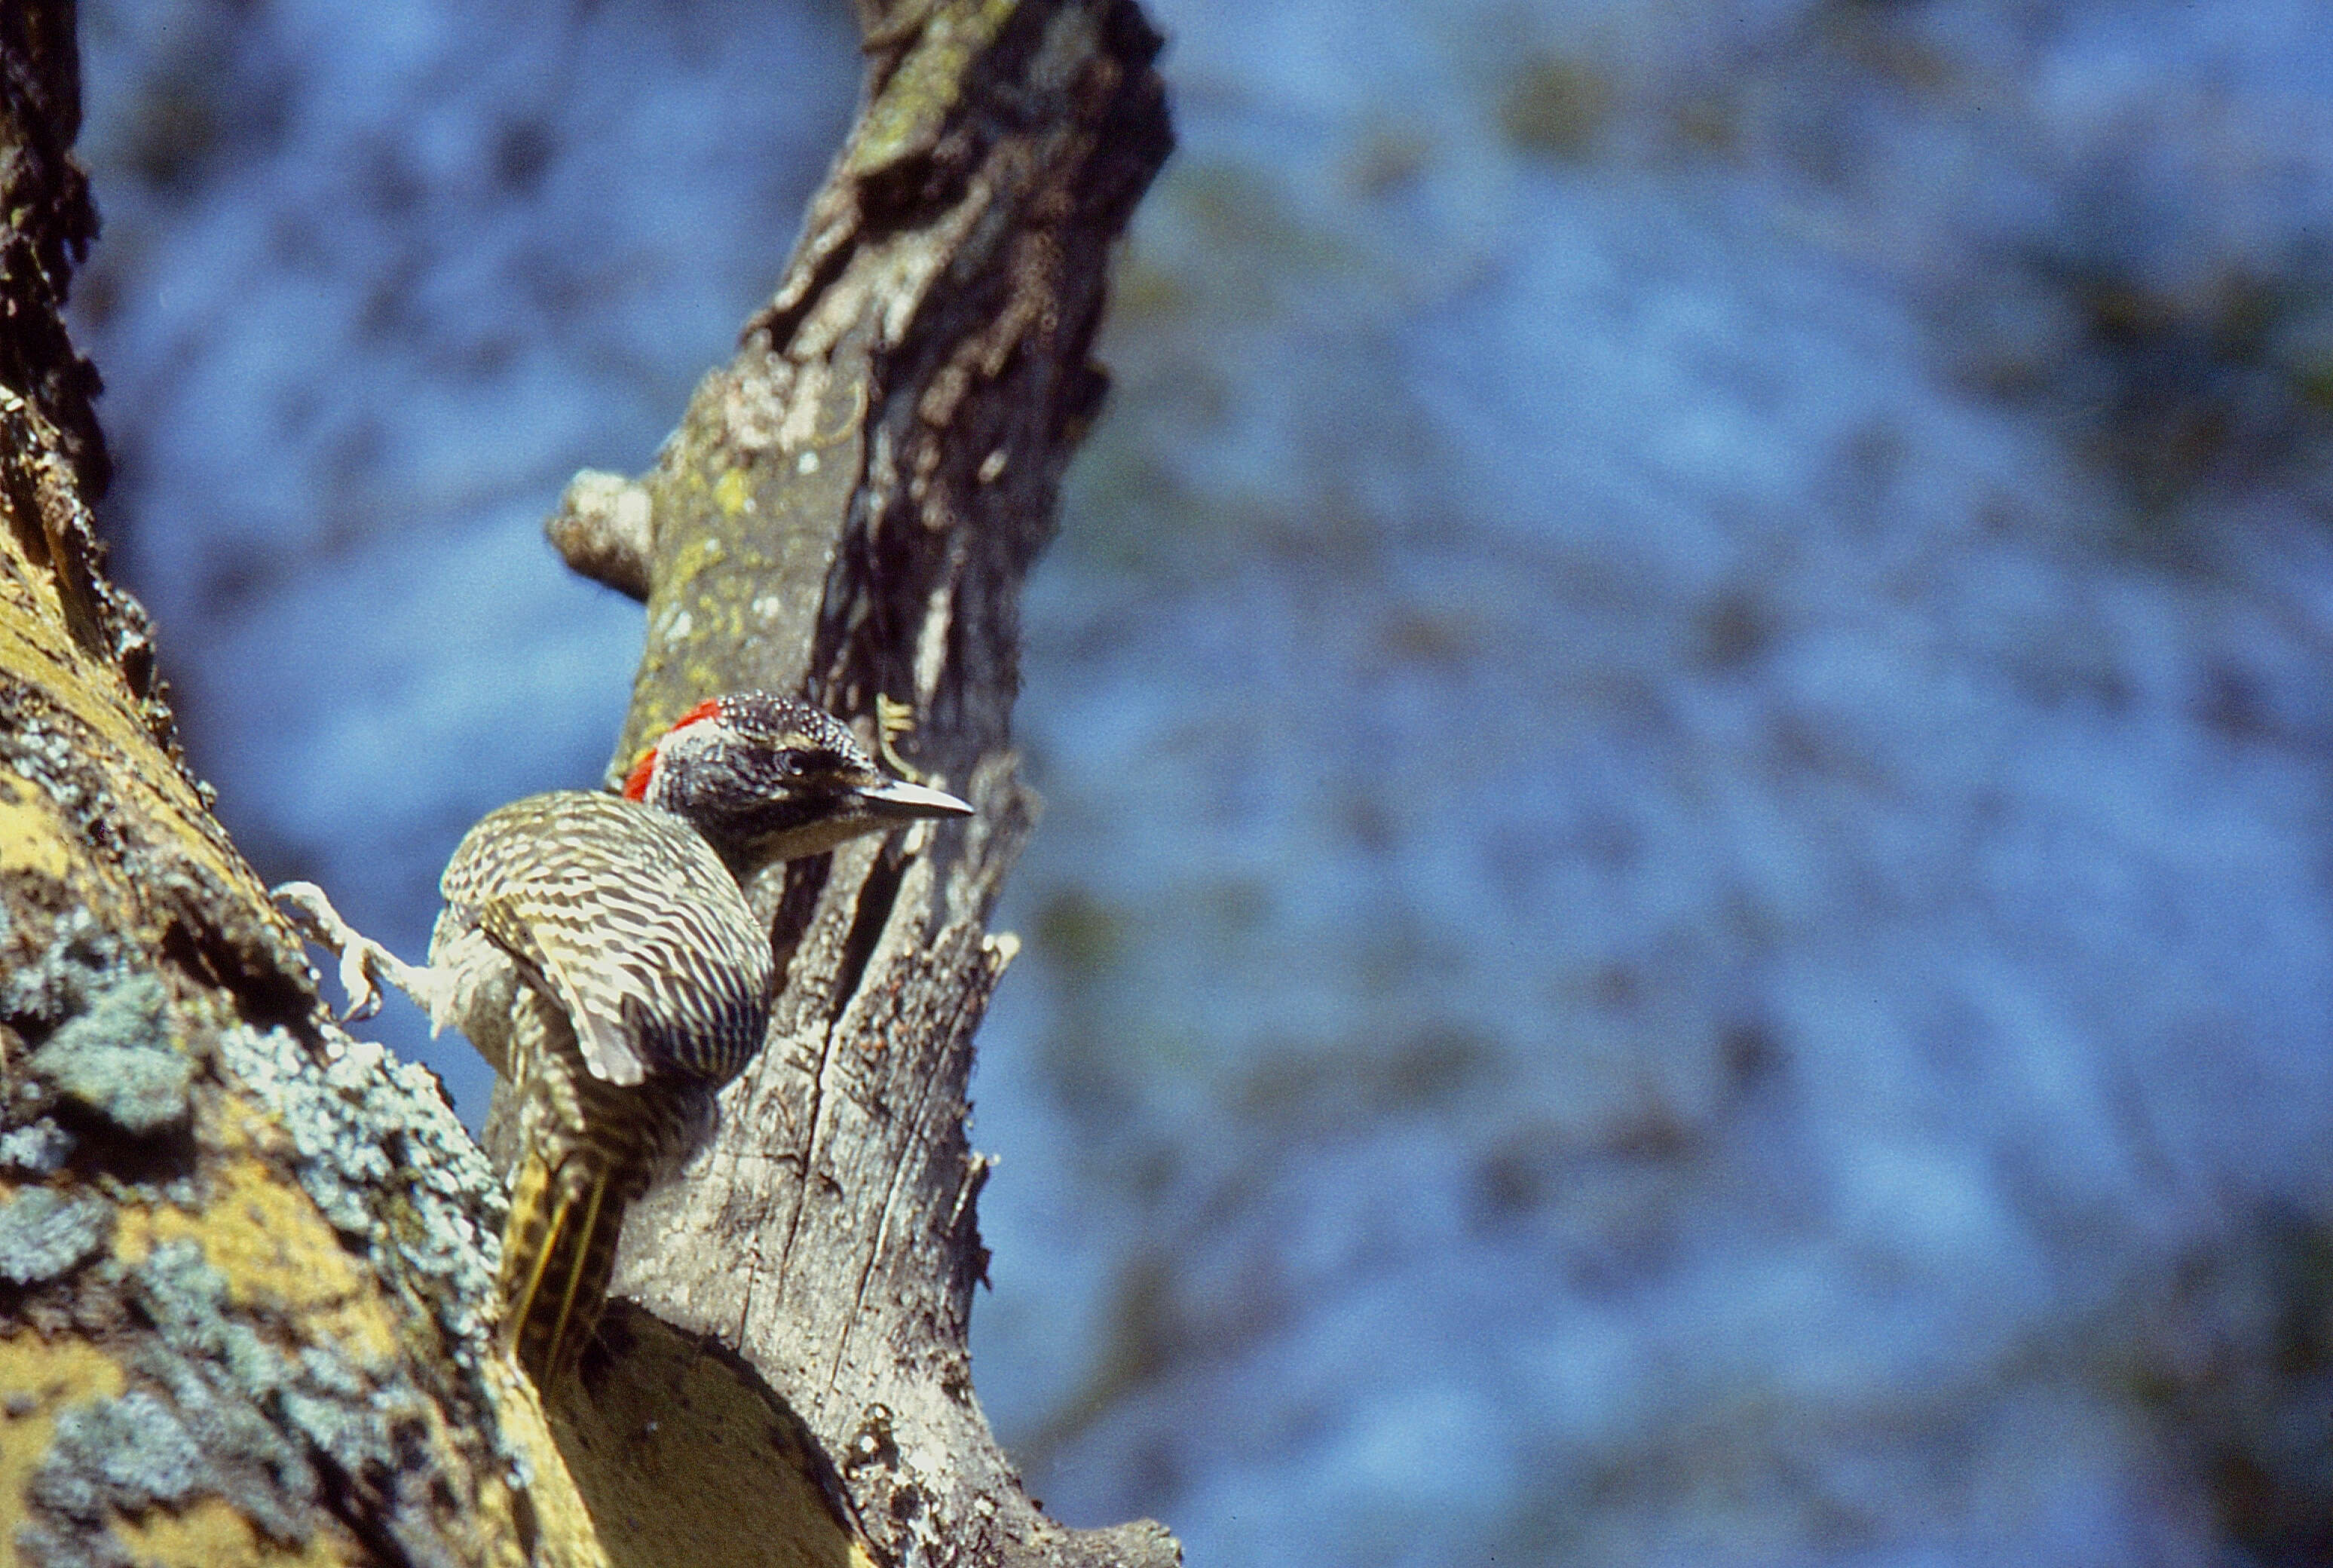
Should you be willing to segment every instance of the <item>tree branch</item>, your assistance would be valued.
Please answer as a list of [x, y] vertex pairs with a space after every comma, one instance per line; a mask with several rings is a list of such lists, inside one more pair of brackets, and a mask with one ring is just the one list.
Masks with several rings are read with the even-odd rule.
[[0, 10], [0, 1563], [242, 1563], [301, 1550], [319, 1563], [605, 1563], [532, 1393], [491, 1347], [492, 1281], [481, 1244], [499, 1223], [497, 1187], [428, 1076], [323, 1026], [301, 952], [179, 759], [140, 610], [105, 581], [86, 505], [106, 466], [90, 402], [97, 378], [70, 347], [61, 317], [72, 259], [94, 228], [82, 174], [66, 155], [78, 114], [70, 3], [50, 0]]
[[[746, 686], [800, 691], [875, 730], [879, 707], [912, 716], [904, 756], [980, 808], [972, 824], [851, 849], [756, 892], [799, 938], [770, 1047], [725, 1098], [722, 1132], [690, 1172], [636, 1211], [617, 1287], [669, 1325], [739, 1348], [840, 1457], [875, 1537], [905, 1561], [1165, 1563], [1178, 1553], [1157, 1525], [1065, 1532], [1029, 1504], [974, 1401], [965, 1341], [972, 1287], [985, 1269], [973, 1209], [984, 1169], [963, 1132], [973, 1032], [1014, 945], [983, 925], [1032, 815], [1009, 742], [1022, 578], [1055, 526], [1060, 477], [1107, 384], [1090, 360], [1109, 247], [1171, 145], [1152, 31], [1124, 0], [894, 7], [869, 27], [869, 95], [773, 299], [749, 327], [735, 361], [706, 380], [658, 465], [630, 493], [587, 484], [650, 548], [612, 573], [605, 528], [569, 559], [607, 580], [646, 585], [649, 633], [613, 777], [670, 718], [709, 692]], [[586, 1371], [595, 1400], [619, 1380], [605, 1365]], [[571, 503], [553, 534], [575, 533]]]
[[1021, 577], [1052, 529], [1059, 476], [1104, 384], [1089, 360], [1109, 245], [1169, 146], [1152, 34], [1126, 0], [866, 1], [869, 94], [782, 285], [643, 481], [583, 480], [552, 527], [572, 562], [648, 597], [648, 643], [619, 761], [688, 701], [740, 686], [798, 688], [867, 725], [905, 712], [898, 747], [981, 807], [973, 823], [854, 849], [754, 889], [793, 951], [771, 1045], [726, 1098], [724, 1131], [687, 1177], [640, 1210], [602, 1339], [550, 1415], [493, 1345], [492, 1247], [502, 1193], [428, 1077], [327, 1024], [298, 946], [179, 761], [141, 611], [106, 582], [85, 506], [106, 473], [89, 370], [58, 314], [91, 216], [69, 148], [78, 113], [69, 0], [0, 7], [0, 1568], [12, 1562], [537, 1563], [849, 1562], [852, 1539], [788, 1400], [840, 1467], [869, 1533], [900, 1562], [1167, 1563], [1176, 1548], [1157, 1525], [1066, 1532], [1025, 1499], [973, 1400], [964, 1336], [981, 1254], [973, 1214], [983, 1168], [963, 1135], [972, 1031], [1013, 946], [982, 925], [1032, 814], [1008, 743]]

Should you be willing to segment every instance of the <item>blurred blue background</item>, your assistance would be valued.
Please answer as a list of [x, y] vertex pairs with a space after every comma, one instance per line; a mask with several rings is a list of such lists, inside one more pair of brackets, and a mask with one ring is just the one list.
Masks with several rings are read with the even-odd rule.
[[[1105, 353], [1119, 380], [1030, 594], [1022, 734], [1050, 809], [1000, 921], [1031, 938], [984, 1032], [974, 1139], [1003, 1160], [981, 1205], [996, 1286], [974, 1309], [978, 1390], [1041, 1497], [1072, 1523], [1161, 1516], [1202, 1568], [1235, 1564], [2261, 1564], [2333, 1562], [2333, 26], [2301, 0], [1155, 0], [1182, 142], [1123, 255]], [[155, 612], [197, 761], [263, 871], [323, 880], [359, 925], [418, 954], [444, 854], [476, 814], [523, 791], [597, 779], [627, 695], [638, 609], [563, 572], [537, 530], [575, 467], [638, 470], [768, 287], [851, 110], [859, 63], [840, 0], [83, 0], [91, 163], [107, 226], [75, 301], [122, 477], [106, 510], [121, 569]], [[481, 1113], [485, 1070], [405, 1009], [379, 1025]]]

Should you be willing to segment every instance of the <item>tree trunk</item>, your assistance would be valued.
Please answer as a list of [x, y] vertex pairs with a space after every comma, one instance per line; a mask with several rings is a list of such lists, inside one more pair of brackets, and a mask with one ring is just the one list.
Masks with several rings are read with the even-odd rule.
[[978, 817], [776, 872], [753, 891], [792, 949], [769, 1046], [727, 1095], [715, 1145], [635, 1214], [602, 1334], [548, 1413], [492, 1343], [501, 1188], [427, 1075], [329, 1024], [296, 942], [181, 764], [139, 610], [106, 583], [85, 509], [106, 472], [88, 370], [58, 319], [70, 265], [94, 226], [70, 145], [78, 120], [70, 0], [11, 0], [0, 25], [0, 1563], [841, 1563], [860, 1550], [837, 1478], [880, 1553], [899, 1563], [1172, 1563], [1177, 1548], [1157, 1525], [1065, 1531], [1027, 1500], [974, 1401], [965, 1342], [972, 1287], [984, 1266], [973, 1209], [984, 1167], [963, 1132], [972, 1034], [1013, 945], [983, 924], [1032, 813], [1009, 746], [1021, 579], [1054, 525], [1059, 476], [1105, 384], [1089, 360], [1109, 246], [1170, 146], [1151, 33], [1129, 0], [864, 0], [867, 97], [781, 285], [643, 479], [579, 476], [552, 529], [572, 564], [648, 600], [648, 644], [616, 768], [669, 717], [706, 694], [747, 687], [802, 690], [878, 738], [886, 717], [898, 757], [974, 801]]

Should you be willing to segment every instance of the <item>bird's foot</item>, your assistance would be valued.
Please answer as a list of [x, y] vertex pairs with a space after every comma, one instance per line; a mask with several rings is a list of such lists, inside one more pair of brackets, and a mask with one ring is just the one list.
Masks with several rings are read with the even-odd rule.
[[356, 931], [339, 913], [320, 886], [304, 881], [289, 881], [272, 890], [271, 898], [306, 938], [335, 952], [339, 958], [339, 978], [348, 1000], [338, 1020], [343, 1023], [372, 1017], [380, 1008], [379, 982], [385, 981], [408, 990], [403, 980], [408, 967], [381, 945]]

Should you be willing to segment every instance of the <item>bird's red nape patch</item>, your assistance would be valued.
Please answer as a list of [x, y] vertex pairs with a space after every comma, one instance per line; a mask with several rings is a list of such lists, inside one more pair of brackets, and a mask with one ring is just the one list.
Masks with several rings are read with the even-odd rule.
[[721, 698], [705, 699], [685, 713], [668, 727], [667, 735], [694, 723], [718, 717], [722, 710]]
[[[641, 753], [626, 778], [623, 789], [625, 798], [635, 801], [643, 801], [650, 783], [658, 755], [658, 746], [651, 746]], [[694, 723], [719, 717], [723, 708], [720, 698], [708, 698], [693, 707], [674, 722], [664, 734], [667, 736]]]
[[656, 747], [644, 749], [626, 778], [622, 791], [624, 798], [637, 802], [644, 801], [651, 778], [657, 758]]

